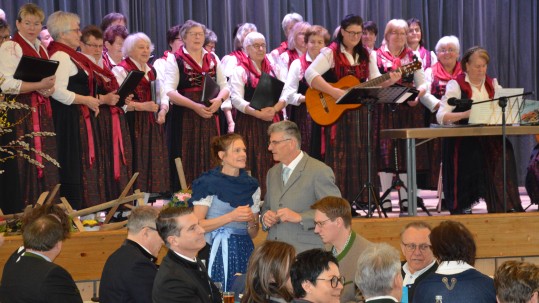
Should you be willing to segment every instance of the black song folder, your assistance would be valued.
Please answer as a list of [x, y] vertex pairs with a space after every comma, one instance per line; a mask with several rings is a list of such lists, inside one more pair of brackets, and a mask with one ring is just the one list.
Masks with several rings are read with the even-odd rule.
[[120, 102], [123, 103], [126, 97], [133, 93], [136, 88], [143, 77], [144, 77], [145, 73], [141, 71], [134, 70], [129, 72], [126, 78], [123, 82], [118, 90], [118, 94], [120, 97]]
[[45, 59], [23, 55], [18, 65], [13, 78], [21, 80], [25, 82], [39, 82], [44, 78], [49, 77], [55, 74], [57, 69], [59, 65], [59, 61]]
[[203, 89], [202, 91], [201, 102], [203, 102], [207, 107], [211, 106], [211, 104], [209, 101], [218, 96], [218, 95], [220, 91], [220, 87], [219, 86], [207, 72], [204, 77]]
[[264, 108], [273, 106], [278, 102], [284, 86], [284, 82], [281, 81], [274, 77], [273, 77], [266, 73], [262, 72], [261, 76], [252, 98], [250, 102], [250, 106], [256, 110], [260, 110]]

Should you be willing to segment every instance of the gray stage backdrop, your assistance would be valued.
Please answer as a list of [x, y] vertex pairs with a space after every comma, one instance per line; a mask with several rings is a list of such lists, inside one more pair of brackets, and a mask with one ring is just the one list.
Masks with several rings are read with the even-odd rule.
[[[167, 47], [165, 33], [169, 27], [191, 19], [205, 24], [216, 33], [219, 39], [215, 52], [221, 57], [232, 50], [232, 32], [236, 24], [244, 22], [254, 23], [265, 36], [270, 49], [275, 47], [285, 38], [281, 29], [281, 18], [289, 12], [296, 12], [302, 15], [306, 21], [326, 27], [331, 33], [345, 15], [352, 13], [358, 14], [365, 20], [374, 20], [379, 26], [378, 44], [381, 42], [385, 25], [390, 19], [399, 18], [406, 19], [414, 17], [422, 20], [427, 49], [433, 49], [439, 38], [445, 35], [455, 35], [461, 40], [461, 52], [474, 45], [481, 45], [489, 51], [491, 58], [488, 74], [499, 79], [500, 84], [506, 87], [524, 87], [525, 91], [534, 91], [533, 99], [537, 99], [537, 92], [539, 87], [537, 54], [538, 22], [538, 0], [310, 0], [121, 0], [42, 0], [36, 1], [14, 0], [0, 0], [0, 6], [6, 13], [9, 22], [14, 30], [18, 8], [24, 3], [33, 2], [42, 7], [47, 15], [57, 10], [64, 10], [79, 14], [81, 18], [81, 28], [90, 24], [99, 24], [103, 16], [110, 12], [115, 11], [125, 14], [128, 18], [130, 32], [142, 31], [149, 35], [155, 45], [155, 55], [160, 56]], [[534, 142], [530, 136], [512, 138], [517, 150], [521, 182], [525, 172], [525, 167]]]

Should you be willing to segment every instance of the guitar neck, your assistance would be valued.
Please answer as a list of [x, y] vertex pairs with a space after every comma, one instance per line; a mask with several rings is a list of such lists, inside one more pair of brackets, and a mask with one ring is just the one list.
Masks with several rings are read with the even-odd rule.
[[[356, 87], [373, 87], [380, 86], [380, 84], [390, 79], [390, 73], [388, 72], [378, 77], [373, 79], [366, 82], [361, 83]], [[403, 77], [406, 73], [406, 71], [403, 67], [399, 67], [397, 70], [402, 73], [403, 73]]]

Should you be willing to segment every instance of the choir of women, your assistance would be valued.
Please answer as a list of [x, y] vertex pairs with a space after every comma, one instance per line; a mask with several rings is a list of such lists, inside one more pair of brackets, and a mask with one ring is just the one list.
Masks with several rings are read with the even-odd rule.
[[[0, 85], [2, 92], [36, 109], [24, 122], [16, 125], [12, 137], [31, 132], [56, 132], [56, 137], [35, 137], [28, 140], [28, 145], [38, 151], [32, 155], [33, 166], [23, 159], [1, 164], [7, 172], [2, 175], [0, 193], [9, 200], [0, 205], [5, 213], [19, 212], [24, 206], [34, 204], [41, 193], [60, 182], [62, 195], [77, 209], [116, 199], [134, 171], [140, 173], [134, 187], [148, 194], [170, 194], [180, 188], [174, 162], [180, 156], [188, 184], [193, 184], [195, 212], [212, 236], [207, 240], [214, 248], [210, 270], [226, 287], [232, 271], [245, 270], [250, 238], [256, 230], [244, 229], [256, 219], [260, 194], [264, 194], [266, 173], [273, 164], [271, 154], [267, 149], [267, 128], [274, 121], [291, 118], [300, 126], [303, 138], [302, 149], [323, 160], [334, 170], [337, 184], [345, 197], [352, 200], [367, 181], [367, 137], [373, 135], [373, 171], [391, 172], [395, 170], [393, 141], [378, 138], [381, 129], [423, 127], [437, 120], [441, 125], [467, 120], [470, 111], [446, 103], [449, 98], [469, 98], [477, 101], [492, 98], [498, 83], [485, 74], [490, 58], [486, 50], [477, 46], [467, 51], [459, 64], [460, 45], [457, 37], [447, 36], [440, 39], [433, 53], [426, 49], [422, 24], [417, 18], [390, 20], [385, 28], [382, 45], [376, 46], [378, 28], [372, 20], [364, 24], [361, 17], [351, 14], [343, 18], [331, 44], [327, 29], [305, 22], [297, 13], [287, 14], [281, 23], [287, 40], [269, 54], [267, 40], [252, 23], [243, 23], [234, 34], [235, 50], [221, 59], [214, 53], [217, 36], [203, 24], [190, 20], [174, 26], [166, 33], [169, 50], [155, 60], [155, 68], [151, 65], [152, 41], [143, 33], [128, 34], [127, 17], [118, 13], [107, 14], [101, 25], [102, 30], [94, 26], [81, 27], [79, 17], [73, 13], [58, 11], [48, 16], [46, 28], [53, 40], [46, 49], [38, 39], [45, 19], [44, 11], [34, 4], [24, 4], [17, 15], [17, 33], [10, 37], [7, 25], [0, 24], [0, 72], [5, 79]], [[498, 137], [453, 138], [442, 145], [433, 141], [435, 155], [427, 161], [418, 161], [418, 171], [428, 173], [433, 185], [438, 178], [438, 165], [443, 150], [445, 199], [450, 213], [465, 213], [481, 198], [485, 199], [490, 212], [502, 212], [499, 160]], [[390, 74], [382, 87], [396, 83], [417, 89], [418, 97], [398, 106], [378, 106], [373, 116], [374, 130], [367, 132], [367, 106], [347, 112], [333, 124], [322, 128], [313, 122], [305, 105], [305, 94], [308, 86], [335, 99], [344, 95], [345, 90], [332, 84], [349, 75], [362, 82], [372, 80], [386, 73]], [[57, 74], [34, 83], [13, 78], [22, 55], [59, 61]], [[250, 104], [260, 78], [265, 73], [286, 83], [283, 91], [272, 107], [256, 108]], [[239, 263], [226, 267], [221, 256], [229, 254], [217, 239], [221, 230], [230, 231], [228, 227], [241, 230], [237, 245], [247, 248]], [[508, 210], [522, 211], [517, 189], [512, 146], [508, 142]], [[122, 100], [116, 91], [130, 71], [142, 71], [145, 75], [132, 94]], [[202, 97], [206, 78], [213, 80], [219, 88], [216, 95]], [[249, 184], [242, 192], [242, 200], [230, 199], [230, 192], [237, 182]], [[399, 67], [420, 61], [421, 68], [412, 73], [402, 74]], [[381, 173], [382, 191], [390, 186], [392, 175]], [[58, 160], [59, 169], [41, 156], [41, 151]], [[210, 190], [221, 180], [227, 180], [232, 186]], [[404, 171], [404, 148], [400, 148], [399, 170]], [[14, 109], [7, 118], [17, 120], [22, 113]], [[221, 161], [212, 169], [211, 159]], [[424, 152], [418, 148], [418, 158]]]

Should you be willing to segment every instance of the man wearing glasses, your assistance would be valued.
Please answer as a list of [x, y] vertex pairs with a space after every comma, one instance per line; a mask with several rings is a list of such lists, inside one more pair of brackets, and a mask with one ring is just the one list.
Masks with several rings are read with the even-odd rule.
[[315, 228], [314, 232], [320, 236], [324, 244], [328, 244], [332, 245], [331, 253], [338, 259], [341, 274], [347, 281], [341, 294], [340, 302], [362, 302], [362, 295], [357, 291], [353, 281], [355, 276], [357, 260], [363, 251], [373, 243], [354, 232], [351, 227], [352, 216], [349, 201], [339, 197], [328, 196], [314, 203], [310, 208], [315, 210], [314, 217]]
[[435, 272], [438, 266], [434, 258], [429, 237], [432, 229], [426, 222], [419, 221], [415, 221], [407, 224], [403, 229], [400, 236], [401, 240], [401, 249], [406, 261], [402, 267], [402, 274], [404, 278], [403, 285], [403, 295], [402, 302], [412, 302], [413, 295], [416, 287], [421, 280], [431, 273]]
[[272, 124], [268, 129], [269, 139], [268, 150], [272, 153], [274, 161], [279, 162], [268, 171], [267, 178], [267, 190], [261, 212], [261, 219], [263, 230], [268, 231], [267, 240], [273, 240], [282, 241], [293, 245], [298, 253], [313, 248], [322, 248], [323, 244], [320, 238], [314, 232], [314, 210], [309, 207], [316, 201], [327, 196], [342, 196], [335, 182], [335, 176], [330, 167], [308, 155], [300, 149], [301, 141], [301, 136], [298, 126], [293, 122], [286, 120]]
[[158, 210], [150, 206], [139, 206], [132, 211], [127, 224], [128, 233], [127, 238], [123, 245], [110, 256], [105, 264], [102, 274], [99, 295], [100, 302], [106, 303], [109, 302], [119, 303], [126, 302], [151, 302], [153, 284], [158, 268], [155, 263], [163, 242], [156, 230], [156, 219], [159, 213]]
[[386, 243], [377, 243], [368, 247], [360, 256], [357, 262], [357, 267], [355, 283], [366, 298], [365, 303], [386, 303], [401, 302], [403, 279], [401, 273], [400, 256], [398, 250]]

